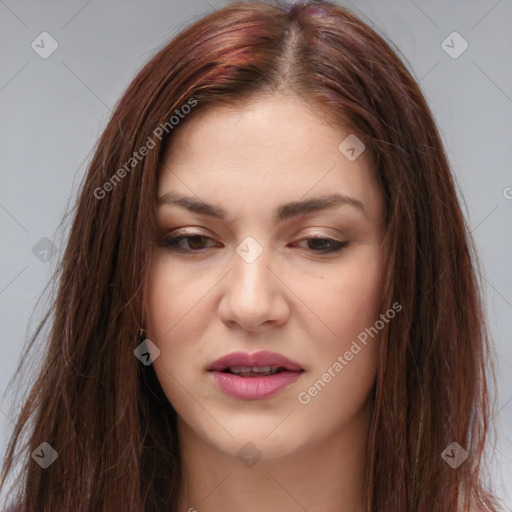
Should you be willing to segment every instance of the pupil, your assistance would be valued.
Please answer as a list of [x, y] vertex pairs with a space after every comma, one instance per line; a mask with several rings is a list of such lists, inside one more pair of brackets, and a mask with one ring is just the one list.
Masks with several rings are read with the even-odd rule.
[[201, 242], [204, 238], [203, 236], [197, 235], [195, 236], [191, 236], [189, 239], [189, 245], [193, 248], [197, 249], [203, 247], [199, 247], [195, 244], [197, 244], [200, 246], [202, 245]]
[[312, 246], [310, 245], [314, 246], [311, 248], [319, 250], [331, 248], [330, 241], [319, 238], [313, 238], [309, 240], [309, 245]]

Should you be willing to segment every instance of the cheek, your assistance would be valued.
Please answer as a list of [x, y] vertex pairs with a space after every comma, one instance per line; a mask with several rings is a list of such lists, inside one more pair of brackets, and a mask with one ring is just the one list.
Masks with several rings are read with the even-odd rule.
[[[359, 251], [357, 257], [336, 269], [328, 281], [326, 273], [324, 280], [323, 293], [318, 293], [316, 300], [318, 314], [331, 331], [328, 335], [322, 334], [317, 337], [317, 347], [315, 360], [311, 374], [299, 391], [298, 401], [319, 428], [337, 428], [354, 417], [367, 401], [377, 372], [380, 332], [373, 329], [380, 316], [380, 302], [382, 290], [382, 265], [376, 251], [369, 247], [367, 251]], [[329, 426], [321, 426], [322, 422]]]
[[[201, 318], [200, 311], [201, 307], [200, 298], [205, 293], [200, 290], [200, 284], [186, 276], [172, 265], [167, 258], [157, 252], [153, 259], [149, 281], [148, 300], [148, 309], [146, 317], [146, 329], [147, 335], [160, 349], [160, 356], [154, 363], [157, 374], [165, 369], [174, 376], [176, 371], [174, 367], [176, 361], [183, 361], [187, 355], [187, 351], [192, 349], [193, 344], [187, 342], [194, 334], [191, 330], [201, 328], [196, 321]], [[191, 322], [192, 316], [196, 322]]]
[[154, 369], [165, 393], [173, 405], [191, 399], [183, 390], [182, 385], [193, 386], [200, 381], [203, 376], [201, 372], [191, 371], [191, 367], [197, 370], [199, 363], [210, 359], [208, 343], [197, 343], [202, 339], [212, 321], [212, 306], [208, 294], [218, 280], [217, 275], [210, 272], [208, 278], [198, 280], [198, 273], [190, 263], [182, 265], [170, 259], [166, 252], [157, 250], [153, 255], [149, 279], [148, 300], [148, 307], [145, 323], [147, 335], [160, 349], [160, 355], [154, 362]]
[[344, 311], [350, 314], [350, 317], [353, 321], [349, 323], [360, 329], [364, 329], [375, 322], [379, 315], [379, 310], [382, 292], [382, 267], [380, 259], [376, 257], [373, 250], [369, 249], [366, 254], [361, 254], [357, 261], [343, 270], [340, 276], [339, 285], [337, 292], [344, 307]]
[[323, 329], [326, 334], [320, 337], [328, 342], [326, 348], [328, 353], [343, 347], [358, 335], [364, 329], [374, 325], [380, 314], [380, 303], [382, 291], [382, 263], [376, 246], [369, 245], [355, 250], [338, 264], [332, 266], [324, 273], [320, 285], [311, 286], [309, 282], [309, 287], [302, 292], [316, 315], [320, 318], [327, 329]]
[[[204, 298], [208, 291], [209, 285], [205, 280], [199, 280], [195, 274], [190, 271], [190, 267], [176, 265], [164, 251], [156, 251], [151, 262], [151, 271], [149, 280], [148, 301], [148, 308], [146, 320], [148, 335], [151, 335], [165, 347], [173, 340], [182, 339], [183, 331], [186, 325], [187, 332], [197, 324], [198, 319], [203, 318], [201, 312], [204, 302]], [[176, 334], [181, 332], [180, 337]]]

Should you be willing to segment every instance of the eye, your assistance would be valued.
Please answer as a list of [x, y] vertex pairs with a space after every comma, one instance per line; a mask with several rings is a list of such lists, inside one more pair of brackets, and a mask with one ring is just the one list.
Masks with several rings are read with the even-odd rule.
[[[173, 251], [182, 253], [186, 253], [199, 252], [205, 249], [203, 246], [205, 240], [212, 240], [211, 238], [206, 236], [200, 235], [182, 235], [180, 236], [170, 237], [163, 239], [163, 246]], [[183, 247], [182, 242], [185, 241], [188, 247]]]
[[[198, 253], [212, 247], [206, 247], [205, 244], [209, 241], [213, 241], [213, 239], [203, 235], [195, 234], [193, 235], [183, 235], [164, 238], [162, 244], [166, 248], [172, 251], [187, 254]], [[300, 242], [308, 242], [308, 249], [314, 253], [327, 254], [339, 252], [350, 244], [346, 241], [341, 241], [329, 238], [315, 237], [309, 237], [301, 240]]]
[[302, 239], [301, 242], [307, 241], [309, 246], [313, 245], [313, 248], [308, 247], [314, 252], [319, 253], [334, 253], [339, 252], [350, 244], [346, 241], [340, 241], [333, 239], [329, 238], [315, 237], [311, 237]]

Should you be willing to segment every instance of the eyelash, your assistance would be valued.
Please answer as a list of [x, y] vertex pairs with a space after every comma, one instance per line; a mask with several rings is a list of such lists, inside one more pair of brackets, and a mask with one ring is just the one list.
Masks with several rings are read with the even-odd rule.
[[[194, 238], [213, 240], [209, 237], [201, 235], [180, 235], [178, 236], [165, 238], [163, 241], [163, 246], [172, 251], [184, 254], [190, 255], [203, 252], [209, 248], [203, 248], [194, 250], [192, 249], [185, 249], [178, 245], [181, 240], [187, 240]], [[322, 237], [310, 237], [300, 240], [300, 242], [313, 240], [318, 241], [327, 241], [331, 246], [330, 248], [317, 250], [311, 249], [312, 253], [323, 254], [332, 254], [340, 252], [349, 245], [349, 242], [342, 242], [334, 239]]]

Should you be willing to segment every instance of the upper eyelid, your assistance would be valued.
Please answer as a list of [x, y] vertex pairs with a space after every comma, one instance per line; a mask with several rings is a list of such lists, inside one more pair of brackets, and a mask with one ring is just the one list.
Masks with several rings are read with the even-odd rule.
[[[193, 232], [187, 231], [183, 231], [179, 228], [175, 229], [177, 230], [172, 230], [168, 233], [164, 233], [163, 236], [168, 238], [187, 237], [192, 237], [196, 236], [201, 237], [215, 239], [212, 235], [199, 232], [191, 231]], [[316, 238], [335, 239], [333, 236], [325, 234], [319, 233], [312, 233], [310, 234], [306, 234], [301, 237], [304, 238]]]

